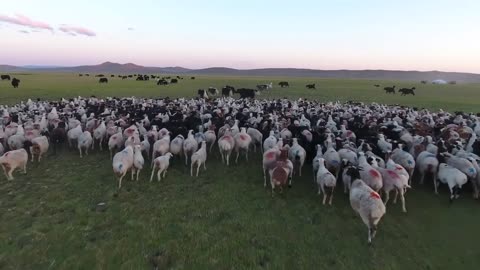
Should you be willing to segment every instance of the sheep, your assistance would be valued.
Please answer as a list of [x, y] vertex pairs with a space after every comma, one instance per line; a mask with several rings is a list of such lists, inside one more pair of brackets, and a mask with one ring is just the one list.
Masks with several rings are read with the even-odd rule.
[[4, 147], [1, 141], [1, 137], [0, 140], [0, 155], [3, 155], [5, 151]]
[[72, 147], [73, 141], [77, 141], [79, 136], [83, 133], [81, 125], [76, 126], [76, 127], [69, 130], [68, 129], [67, 135], [69, 147]]
[[439, 162], [435, 155], [428, 151], [423, 151], [417, 156], [416, 163], [417, 170], [420, 175], [420, 184], [422, 184], [423, 186], [425, 175], [426, 173], [432, 174], [434, 186], [435, 193], [437, 193], [437, 186], [434, 184], [438, 181], [436, 181]]
[[392, 144], [386, 141], [385, 136], [382, 134], [378, 134], [378, 138], [377, 145], [381, 151], [385, 154], [385, 153], [393, 151], [392, 150]]
[[266, 176], [269, 171], [269, 169], [273, 168], [274, 163], [275, 164], [280, 153], [280, 150], [276, 147], [273, 148], [268, 150], [263, 154], [262, 164], [264, 179], [264, 184], [265, 188], [267, 185], [267, 181]]
[[[444, 163], [440, 163], [438, 171], [438, 181], [448, 185], [450, 190], [450, 202], [452, 203], [454, 199], [458, 199], [459, 195], [459, 192], [461, 188], [468, 180], [467, 176], [463, 172], [456, 168], [450, 165]], [[435, 185], [439, 185], [436, 182]]]
[[183, 145], [183, 152], [185, 156], [185, 165], [188, 165], [188, 159], [192, 154], [196, 152], [198, 148], [198, 144], [194, 137], [193, 132], [193, 130], [190, 130], [188, 134], [187, 139], [184, 140]]
[[319, 162], [318, 162], [320, 158], [323, 158], [323, 153], [322, 148], [320, 144], [318, 144], [317, 143], [316, 148], [317, 153], [312, 162], [312, 165], [314, 182], [316, 182], [316, 177], [319, 166]]
[[134, 160], [134, 155], [132, 146], [127, 146], [126, 148], [121, 151], [115, 154], [113, 158], [113, 164], [112, 164], [114, 175], [117, 177], [118, 181], [118, 188], [121, 189], [122, 180], [123, 178], [129, 170], [132, 170], [132, 179], [133, 181], [133, 171], [132, 169]]
[[205, 139], [207, 143], [208, 146], [209, 144], [209, 152], [211, 153], [213, 147], [217, 137], [216, 138], [215, 130], [215, 126], [213, 125], [211, 125], [208, 130], [204, 133]]
[[328, 146], [326, 151], [324, 154], [325, 164], [328, 170], [332, 172], [335, 176], [337, 178], [338, 178], [341, 166], [341, 159], [339, 153], [334, 149], [333, 144], [334, 143], [328, 143]]
[[191, 159], [191, 176], [193, 176], [193, 168], [196, 164], [197, 166], [197, 171], [196, 176], [197, 178], [199, 174], [199, 170], [202, 164], [203, 164], [204, 169], [206, 172], [206, 162], [207, 156], [206, 147], [206, 143], [207, 142], [203, 141], [199, 150], [192, 154]]
[[395, 195], [393, 203], [395, 204], [397, 199], [398, 194], [400, 193], [400, 198], [402, 205], [402, 211], [406, 213], [407, 212], [405, 204], [405, 199], [404, 194], [406, 189], [411, 187], [408, 184], [408, 176], [403, 175], [398, 173], [392, 169], [386, 169], [375, 166], [373, 167], [381, 173], [383, 182], [382, 190], [384, 191], [385, 197], [385, 207], [389, 200], [391, 190], [395, 190]]
[[28, 154], [26, 150], [24, 149], [19, 149], [17, 150], [12, 150], [8, 152], [7, 152], [0, 157], [0, 167], [1, 165], [4, 172], [4, 173], [8, 180], [13, 180], [14, 178], [12, 174], [14, 170], [18, 168], [23, 169], [23, 173], [26, 174], [27, 172], [26, 168], [28, 160]]
[[161, 179], [161, 175], [163, 171], [163, 178], [165, 178], [169, 166], [170, 160], [173, 156], [173, 154], [169, 152], [168, 151], [165, 155], [157, 157], [154, 161], [154, 165], [150, 179], [150, 183], [151, 182], [153, 181], [153, 177], [156, 169], [158, 169], [157, 178], [157, 179], [160, 183]]
[[92, 144], [92, 150], [94, 150], [95, 141], [98, 141], [99, 147], [102, 152], [103, 148], [103, 141], [106, 136], [106, 134], [107, 130], [105, 125], [105, 121], [102, 121], [100, 125], [95, 129], [94, 128], [93, 135], [94, 141]]
[[331, 188], [330, 198], [329, 201], [329, 205], [333, 204], [332, 203], [334, 190], [335, 188], [337, 179], [336, 178], [325, 166], [325, 159], [321, 158], [318, 160], [319, 166], [316, 176], [316, 180], [318, 187], [318, 195], [321, 195], [323, 192], [323, 202], [322, 200], [323, 205], [325, 205], [327, 197], [328, 196], [325, 190], [325, 188]]
[[226, 165], [229, 166], [229, 159], [232, 152], [235, 147], [235, 141], [234, 137], [233, 137], [230, 129], [227, 129], [227, 131], [225, 131], [225, 135], [222, 136], [218, 141], [218, 145], [222, 160], [222, 164], [225, 160]]
[[144, 137], [140, 144], [142, 153], [146, 153], [145, 154], [148, 159], [150, 156], [150, 152], [151, 148], [150, 143], [147, 136], [144, 136]]
[[[472, 184], [473, 188], [473, 197], [474, 199], [478, 199], [480, 194], [479, 195], [480, 189], [480, 173], [477, 173], [476, 177], [473, 179], [471, 179]], [[480, 172], [480, 167], [476, 159], [470, 158], [467, 159], [473, 164], [473, 165], [477, 171], [478, 172]]]
[[456, 168], [466, 175], [469, 179], [473, 180], [472, 179], [476, 178], [477, 172], [477, 171], [471, 162], [467, 159], [454, 156], [452, 154], [448, 153], [442, 153], [441, 155], [445, 156], [447, 159], [447, 164]]
[[391, 159], [396, 163], [400, 165], [406, 169], [410, 178], [411, 178], [415, 169], [415, 160], [411, 154], [407, 152], [402, 149], [402, 144], [399, 144], [397, 149], [394, 150], [391, 155]]
[[254, 148], [254, 152], [256, 152], [257, 144], [259, 144], [262, 151], [263, 153], [262, 145], [263, 139], [263, 135], [261, 132], [254, 128], [249, 127], [247, 130], [247, 134], [251, 137], [252, 141], [252, 144]]
[[364, 181], [360, 180], [360, 174], [357, 169], [353, 167], [349, 169], [348, 173], [353, 179], [357, 179], [352, 182], [350, 193], [350, 204], [352, 208], [355, 212], [359, 214], [362, 220], [368, 229], [368, 243], [371, 244], [373, 239], [376, 234], [378, 224], [383, 216], [386, 212], [386, 208], [379, 194], [366, 184]]
[[180, 157], [183, 153], [183, 149], [184, 137], [181, 135], [177, 135], [170, 143], [170, 153], [174, 155], [180, 155]]
[[121, 128], [119, 128], [116, 134], [112, 135], [109, 139], [108, 144], [110, 155], [110, 159], [113, 159], [113, 150], [116, 149], [121, 149], [124, 144], [124, 139], [123, 137]]
[[161, 139], [155, 142], [153, 146], [152, 155], [152, 167], [153, 165], [153, 161], [157, 156], [161, 156], [165, 154], [170, 151], [170, 135], [166, 135]]
[[351, 185], [354, 179], [352, 179], [352, 178], [348, 173], [350, 169], [355, 167], [355, 166], [345, 159], [342, 160], [343, 167], [342, 178], [344, 189], [344, 193], [347, 195], [351, 188]]
[[20, 134], [14, 134], [7, 139], [7, 143], [10, 150], [15, 150], [23, 148], [26, 141], [25, 136]]
[[[294, 173], [296, 168], [298, 171], [300, 177], [302, 174], [302, 168], [304, 164], [306, 157], [306, 152], [304, 148], [298, 144], [298, 140], [297, 138], [293, 138], [292, 142], [292, 146], [290, 148], [288, 152], [289, 156], [289, 159], [293, 162], [295, 170], [294, 168], [293, 174]], [[289, 186], [291, 186], [291, 181], [289, 181]]]
[[140, 172], [143, 168], [145, 161], [142, 155], [142, 150], [141, 145], [135, 145], [134, 148], [134, 154], [132, 172], [135, 173], [136, 171], [136, 181], [140, 180], [139, 179], [139, 174]]
[[272, 148], [276, 146], [277, 142], [277, 138], [273, 135], [276, 133], [272, 130], [269, 135], [263, 143], [263, 151], [265, 152]]
[[343, 160], [345, 159], [353, 165], [358, 165], [358, 160], [357, 153], [354, 151], [350, 149], [346, 148], [341, 148], [343, 149], [338, 150], [338, 154], [341, 160]]
[[282, 193], [284, 188], [287, 184], [287, 181], [289, 177], [291, 178], [293, 171], [293, 164], [288, 158], [288, 149], [282, 149], [276, 161], [269, 170], [270, 180], [272, 192], [272, 197], [274, 196], [275, 188], [279, 187], [281, 191]]
[[242, 150], [246, 151], [245, 152], [246, 161], [248, 162], [248, 152], [251, 141], [252, 143], [252, 138], [246, 132], [246, 128], [242, 127], [240, 132], [235, 135], [234, 134], [235, 144], [235, 149], [237, 154], [236, 159], [236, 163], [238, 163], [238, 159], [240, 154], [241, 149]]
[[362, 180], [369, 186], [374, 190], [378, 192], [382, 187], [383, 186], [382, 177], [379, 171], [374, 168], [367, 162], [367, 158], [363, 152], [359, 152], [359, 168], [361, 169], [360, 174]]
[[85, 154], [88, 155], [88, 150], [91, 146], [93, 143], [93, 139], [91, 133], [88, 131], [84, 131], [78, 138], [78, 149], [80, 154], [80, 158], [82, 158], [82, 149], [84, 149], [85, 150]]
[[32, 140], [32, 145], [30, 148], [31, 158], [31, 162], [33, 162], [35, 156], [38, 156], [38, 162], [40, 162], [42, 155], [48, 152], [49, 146], [48, 138], [45, 136], [40, 136], [42, 137], [37, 137]]

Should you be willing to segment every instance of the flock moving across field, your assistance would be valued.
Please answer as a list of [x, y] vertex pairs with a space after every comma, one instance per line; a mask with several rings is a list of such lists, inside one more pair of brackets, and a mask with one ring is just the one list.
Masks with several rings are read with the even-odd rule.
[[349, 194], [350, 203], [368, 228], [368, 243], [375, 237], [378, 223], [385, 214], [391, 191], [395, 192], [393, 203], [400, 197], [403, 212], [407, 212], [405, 196], [411, 187], [414, 174], [418, 175], [421, 184], [430, 175], [436, 194], [439, 183], [447, 184], [450, 191], [450, 202], [458, 198], [462, 186], [471, 181], [474, 199], [478, 199], [480, 184], [480, 143], [477, 139], [480, 134], [480, 118], [475, 114], [434, 112], [401, 106], [391, 106], [350, 102], [344, 103], [335, 102], [323, 103], [301, 99], [293, 101], [285, 99], [271, 100], [235, 99], [228, 97], [213, 99], [194, 98], [190, 99], [97, 98], [93, 96], [88, 98], [63, 99], [56, 101], [29, 100], [13, 106], [0, 106], [1, 119], [0, 124], [0, 163], [8, 180], [12, 180], [14, 169], [20, 169], [26, 174], [28, 158], [40, 162], [52, 144], [54, 155], [65, 143], [79, 150], [80, 157], [99, 146], [100, 151], [108, 147], [112, 161], [112, 167], [120, 190], [123, 178], [130, 172], [132, 180], [139, 181], [139, 173], [148, 166], [145, 160], [150, 159], [152, 169], [150, 182], [157, 173], [157, 181], [165, 177], [173, 157], [183, 157], [186, 165], [190, 164], [190, 175], [198, 177], [201, 167], [205, 172], [207, 159], [216, 143], [223, 163], [229, 166], [232, 155], [236, 153], [235, 164], [243, 153], [247, 162], [250, 148], [262, 150], [262, 164], [265, 188], [270, 183], [272, 197], [278, 190], [282, 192], [293, 185], [293, 179], [301, 176], [305, 163], [312, 163], [314, 183], [319, 195], [323, 194], [322, 204], [332, 204], [337, 181], [342, 183], [344, 193]]

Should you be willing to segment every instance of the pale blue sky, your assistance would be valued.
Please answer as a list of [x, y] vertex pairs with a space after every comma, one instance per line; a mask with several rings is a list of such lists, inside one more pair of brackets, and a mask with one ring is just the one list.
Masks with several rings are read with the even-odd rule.
[[[306, 0], [290, 1], [277, 0], [205, 1], [178, 0], [174, 1], [129, 0], [123, 1], [104, 0], [86, 3], [88, 1], [32, 0], [2, 1], [0, 12], [0, 64], [21, 64], [64, 65], [95, 64], [105, 61], [128, 62], [152, 66], [183, 66], [193, 68], [223, 66], [239, 68], [284, 67], [331, 69], [375, 69], [434, 70], [480, 72], [480, 1], [467, 0], [453, 1], [386, 1], [368, 0], [310, 1]], [[31, 27], [46, 24], [53, 29], [35, 28]], [[25, 16], [19, 26], [17, 14]]]

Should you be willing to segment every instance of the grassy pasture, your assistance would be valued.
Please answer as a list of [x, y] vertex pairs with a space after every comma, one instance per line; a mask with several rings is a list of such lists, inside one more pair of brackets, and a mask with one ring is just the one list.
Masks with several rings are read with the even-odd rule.
[[[340, 185], [336, 191], [333, 207], [323, 207], [312, 180], [311, 165], [305, 166], [303, 176], [294, 178], [294, 187], [283, 194], [272, 198], [263, 185], [260, 153], [253, 154], [248, 165], [244, 159], [228, 168], [219, 163], [219, 155], [216, 148], [207, 161], [207, 170], [196, 179], [189, 177], [189, 169], [178, 159], [173, 161], [165, 180], [149, 183], [150, 169], [143, 170], [140, 182], [125, 181], [121, 192], [116, 189], [108, 153], [96, 150], [81, 160], [76, 151], [65, 149], [56, 156], [50, 156], [39, 164], [28, 164], [28, 175], [15, 174], [16, 179], [10, 182], [0, 175], [0, 269], [152, 269], [151, 255], [160, 252], [161, 268], [186, 269], [478, 269], [480, 262], [478, 227], [480, 223], [480, 203], [472, 199], [469, 193], [463, 192], [461, 199], [449, 206], [447, 192], [443, 186], [438, 197], [433, 194], [431, 181], [424, 186], [417, 185], [406, 195], [408, 214], [401, 213], [400, 205], [389, 205], [373, 246], [366, 245], [367, 231], [360, 218], [354, 215]], [[480, 85], [423, 86], [412, 83], [357, 80], [288, 79], [292, 86], [288, 89], [275, 88], [262, 96], [275, 97], [308, 98], [322, 100], [355, 100], [405, 104], [413, 106], [454, 110], [478, 111]], [[108, 85], [99, 85], [96, 78], [65, 74], [14, 75], [22, 80], [20, 88], [14, 91], [6, 81], [0, 82], [0, 104], [12, 104], [28, 98], [56, 99], [62, 97], [98, 95], [103, 96], [194, 96], [198, 88], [228, 84], [247, 87], [271, 81], [275, 83], [286, 78], [199, 77], [195, 81], [186, 78], [177, 85], [157, 86], [152, 82], [111, 79]], [[376, 83], [401, 87], [418, 86], [417, 97], [388, 96], [381, 90], [372, 86]], [[318, 90], [305, 90], [304, 84], [316, 81]], [[106, 202], [105, 211], [95, 208], [98, 202]]]

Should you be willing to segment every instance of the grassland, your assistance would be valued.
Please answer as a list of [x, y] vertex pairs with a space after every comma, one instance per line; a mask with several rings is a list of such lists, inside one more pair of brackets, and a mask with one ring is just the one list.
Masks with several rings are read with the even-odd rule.
[[[142, 172], [140, 182], [126, 181], [121, 191], [116, 189], [108, 153], [96, 151], [81, 160], [74, 150], [64, 149], [60, 154], [46, 158], [41, 164], [29, 164], [27, 175], [17, 174], [15, 181], [8, 181], [0, 175], [0, 269], [151, 269], [151, 255], [161, 252], [161, 268], [188, 269], [479, 269], [480, 255], [478, 231], [480, 203], [464, 192], [461, 199], [449, 206], [447, 192], [442, 188], [439, 197], [433, 194], [431, 185], [417, 186], [407, 194], [407, 214], [401, 213], [400, 205], [391, 205], [380, 225], [379, 233], [373, 246], [366, 245], [366, 228], [350, 208], [347, 197], [338, 188], [332, 207], [324, 207], [316, 194], [309, 165], [305, 169], [305, 176], [295, 178], [294, 187], [285, 194], [273, 198], [263, 187], [260, 154], [256, 154], [248, 164], [244, 160], [228, 168], [223, 166], [216, 151], [209, 156], [206, 172], [196, 179], [190, 177], [188, 168], [178, 160], [174, 160], [165, 180], [149, 184], [149, 169]], [[422, 107], [476, 111], [480, 89], [478, 85], [432, 86], [421, 86], [411, 83], [345, 80], [292, 79], [290, 89], [275, 89], [264, 96], [313, 98], [320, 100], [355, 100], [399, 103]], [[239, 86], [252, 86], [261, 82], [277, 81], [281, 78], [200, 78], [182, 81], [176, 86], [160, 87], [147, 82], [113, 80], [107, 85], [99, 85], [94, 78], [81, 78], [72, 75], [35, 74], [18, 76], [22, 81], [21, 88], [14, 90], [4, 82], [0, 82], [0, 104], [12, 104], [27, 98], [50, 99], [80, 95], [117, 96], [193, 96], [198, 88], [228, 84]], [[388, 96], [378, 89], [371, 86], [376, 83], [403, 86], [417, 86], [419, 95], [412, 97]], [[321, 87], [314, 91], [303, 89], [304, 83], [314, 81]], [[106, 202], [106, 209], [96, 207], [99, 202]]]

